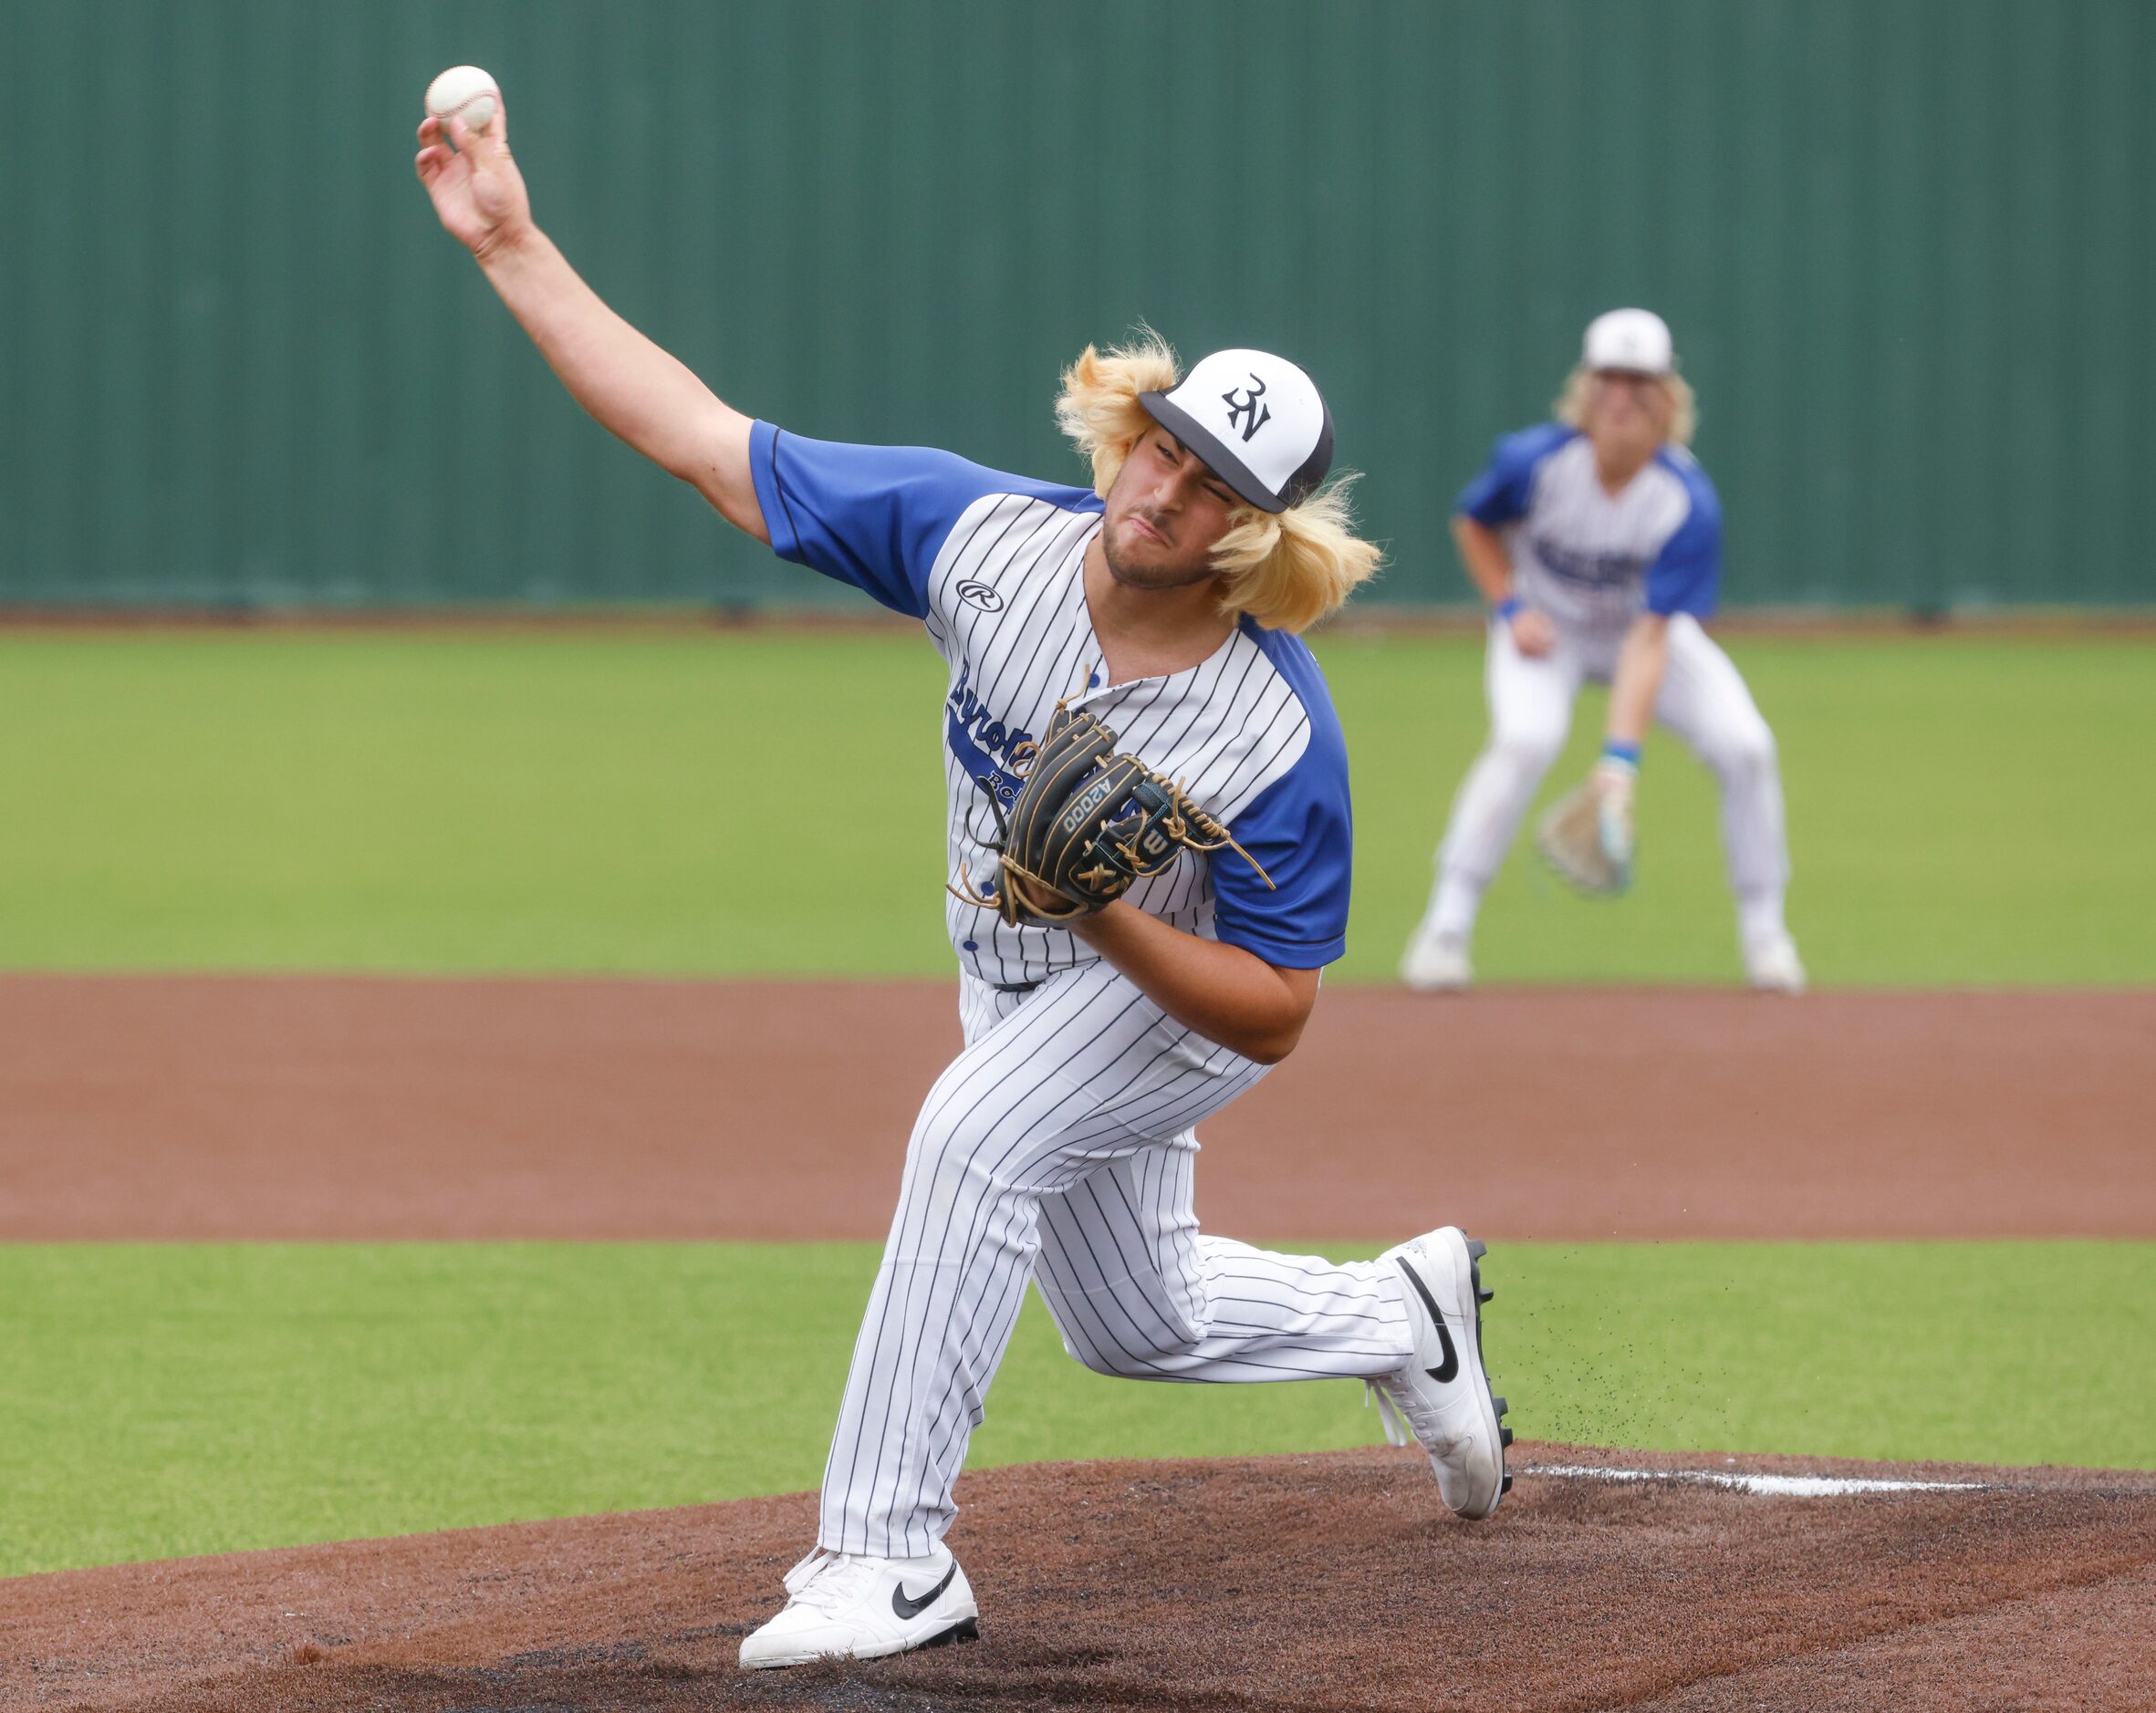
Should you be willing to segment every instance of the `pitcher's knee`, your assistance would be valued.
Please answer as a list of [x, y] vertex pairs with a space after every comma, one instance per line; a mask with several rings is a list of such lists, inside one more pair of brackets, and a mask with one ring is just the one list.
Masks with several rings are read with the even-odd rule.
[[962, 1186], [971, 1186], [976, 1192], [986, 1187], [992, 1175], [984, 1163], [1005, 1151], [994, 1147], [993, 1126], [981, 1121], [968, 1109], [925, 1114], [917, 1124], [907, 1152], [904, 1175], [909, 1187], [928, 1188], [943, 1196], [954, 1196]]
[[1133, 1369], [1129, 1360], [1116, 1348], [1103, 1348], [1086, 1338], [1075, 1336], [1067, 1330], [1062, 1338], [1066, 1353], [1090, 1371], [1109, 1377], [1133, 1377]]
[[1191, 1330], [1146, 1316], [1134, 1321], [1112, 1304], [1092, 1304], [1076, 1313], [1065, 1298], [1047, 1299], [1067, 1354], [1091, 1371], [1109, 1377], [1147, 1378], [1172, 1370], [1177, 1360], [1189, 1355], [1199, 1339]]

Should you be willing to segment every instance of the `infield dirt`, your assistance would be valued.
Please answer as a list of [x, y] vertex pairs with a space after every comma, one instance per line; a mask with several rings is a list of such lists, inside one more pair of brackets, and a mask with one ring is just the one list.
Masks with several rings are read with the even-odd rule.
[[[1004, 1469], [966, 1476], [953, 1544], [984, 1604], [982, 1642], [882, 1663], [742, 1677], [733, 1657], [814, 1528], [807, 1496], [26, 1577], [0, 1582], [0, 1707], [238, 1713], [272, 1709], [928, 1708], [2143, 1708], [2156, 1668], [2156, 1474], [1936, 1469], [1676, 1457], [1522, 1443], [1516, 1490], [1488, 1524], [1454, 1522], [1413, 1453]], [[912, 1109], [957, 1040], [947, 987], [210, 978], [0, 980], [0, 1239], [846, 1237], [881, 1233]], [[1351, 987], [1328, 994], [1297, 1057], [1208, 1131], [1200, 1209], [1219, 1229], [1369, 1239], [1419, 1205], [1500, 1238], [2156, 1235], [2151, 994], [1819, 995], [1796, 1004], [1731, 993], [1488, 992], [1460, 1002]], [[1953, 1490], [1792, 1497], [1547, 1472], [1570, 1465], [1822, 1471], [1977, 1483]]]
[[[948, 984], [16, 976], [0, 985], [0, 1240], [880, 1239], [887, 1228], [913, 1112], [960, 1041]], [[1369, 1241], [1395, 1232], [1407, 1208], [1504, 1239], [2156, 1237], [2154, 992], [1828, 993], [1794, 1002], [1732, 991], [1511, 990], [1446, 999], [1347, 985], [1326, 992], [1297, 1054], [1204, 1129], [1198, 1209], [1210, 1229], [1253, 1236]]]

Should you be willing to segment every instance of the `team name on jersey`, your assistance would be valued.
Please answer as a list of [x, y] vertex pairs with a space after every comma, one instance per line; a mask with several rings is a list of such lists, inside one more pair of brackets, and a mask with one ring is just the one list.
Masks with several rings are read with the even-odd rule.
[[1560, 576], [1600, 589], [1624, 585], [1643, 576], [1649, 561], [1640, 554], [1575, 548], [1544, 531], [1531, 530], [1529, 545], [1544, 567]]
[[968, 775], [1008, 806], [1014, 802], [1023, 783], [1015, 769], [1036, 742], [1033, 734], [993, 715], [985, 704], [979, 701], [970, 684], [971, 664], [963, 660], [947, 701], [946, 746]]

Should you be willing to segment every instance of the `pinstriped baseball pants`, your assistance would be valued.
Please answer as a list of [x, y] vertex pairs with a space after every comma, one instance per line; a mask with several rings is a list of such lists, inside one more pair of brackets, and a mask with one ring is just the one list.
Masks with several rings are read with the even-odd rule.
[[823, 1483], [818, 1543], [828, 1550], [894, 1557], [927, 1554], [953, 1521], [953, 1489], [1030, 1277], [1036, 1282], [1071, 1355], [1093, 1370], [1130, 1378], [1193, 1382], [1371, 1376], [1398, 1367], [1411, 1348], [1406, 1313], [1393, 1269], [1269, 1252], [1199, 1232], [1193, 1209], [1193, 1126], [1260, 1080], [1265, 1068], [1182, 1028], [1104, 961], [1062, 971], [1026, 994], [1005, 993], [966, 976], [960, 1003], [967, 1044], [929, 1094], [910, 1142], [897, 1210], [859, 1334]]

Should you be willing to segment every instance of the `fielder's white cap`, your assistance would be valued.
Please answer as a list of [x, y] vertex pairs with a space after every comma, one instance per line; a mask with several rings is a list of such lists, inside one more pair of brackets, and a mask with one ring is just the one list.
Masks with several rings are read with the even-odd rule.
[[1140, 401], [1148, 413], [1200, 458], [1245, 503], [1274, 514], [1303, 502], [1323, 482], [1333, 459], [1333, 430], [1328, 410], [1310, 377], [1295, 363], [1264, 351], [1234, 348], [1206, 355], [1172, 390], [1141, 392]]
[[1588, 326], [1583, 345], [1583, 361], [1588, 369], [1623, 370], [1652, 375], [1669, 374], [1674, 367], [1671, 331], [1661, 317], [1644, 308], [1619, 308], [1601, 315]]

